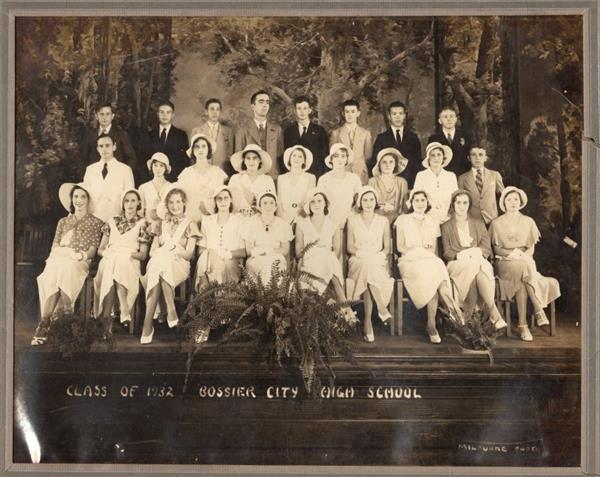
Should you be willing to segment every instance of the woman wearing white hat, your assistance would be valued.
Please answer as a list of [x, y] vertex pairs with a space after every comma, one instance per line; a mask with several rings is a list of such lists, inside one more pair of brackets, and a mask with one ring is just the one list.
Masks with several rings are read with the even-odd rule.
[[289, 172], [281, 175], [277, 178], [278, 208], [278, 215], [291, 224], [297, 217], [305, 200], [307, 192], [316, 186], [316, 177], [312, 174], [305, 172], [311, 167], [313, 160], [313, 156], [310, 150], [300, 145], [296, 145], [286, 149], [284, 152], [283, 161], [285, 166]]
[[330, 146], [330, 153], [324, 160], [326, 166], [332, 170], [319, 178], [318, 183], [318, 187], [329, 192], [329, 199], [331, 204], [330, 211], [330, 217], [337, 223], [339, 227], [343, 228], [347, 219], [352, 212], [352, 208], [354, 196], [358, 191], [362, 185], [360, 177], [356, 174], [346, 170], [346, 166], [353, 162], [353, 151], [341, 143], [336, 143]]
[[272, 164], [272, 159], [268, 153], [255, 144], [248, 144], [244, 149], [233, 154], [230, 159], [233, 169], [238, 172], [231, 177], [228, 185], [233, 188], [236, 188], [242, 191], [242, 195], [241, 212], [246, 216], [254, 215], [253, 204], [257, 196], [266, 192], [276, 194], [276, 189], [272, 177], [266, 174], [271, 170]]
[[139, 187], [139, 192], [141, 197], [146, 219], [150, 222], [155, 222], [159, 219], [156, 214], [156, 210], [159, 204], [164, 198], [169, 190], [173, 187], [173, 184], [167, 180], [165, 176], [171, 172], [171, 168], [168, 156], [160, 152], [155, 152], [147, 162], [147, 167], [153, 178]]
[[509, 186], [503, 190], [499, 200], [499, 205], [504, 214], [493, 220], [490, 227], [490, 234], [497, 261], [497, 273], [507, 299], [516, 298], [518, 314], [518, 326], [521, 339], [525, 341], [533, 341], [526, 319], [527, 296], [531, 302], [534, 312], [534, 316], [538, 326], [548, 326], [549, 322], [543, 308], [560, 296], [560, 285], [556, 279], [542, 276], [538, 271], [533, 256], [535, 245], [540, 239], [541, 235], [533, 219], [519, 212], [527, 205], [527, 196], [524, 191], [513, 186]]
[[372, 171], [373, 175], [367, 183], [377, 191], [379, 199], [379, 208], [377, 212], [387, 217], [391, 225], [400, 213], [402, 213], [408, 194], [408, 184], [405, 178], [399, 176], [406, 168], [408, 163], [408, 159], [404, 158], [400, 152], [394, 148], [383, 148], [377, 155], [377, 162]]
[[31, 341], [31, 345], [41, 345], [46, 343], [49, 320], [51, 316], [60, 305], [63, 310], [71, 311], [88, 274], [90, 261], [94, 256], [101, 239], [103, 222], [92, 214], [94, 207], [91, 196], [85, 184], [64, 183], [59, 190], [59, 199], [64, 208], [69, 212], [68, 216], [59, 220], [51, 250], [42, 274], [37, 277], [37, 281], [41, 312], [41, 320]]
[[152, 342], [154, 330], [153, 319], [158, 301], [162, 294], [166, 306], [167, 314], [167, 322], [170, 328], [178, 325], [178, 318], [174, 301], [174, 291], [177, 286], [187, 279], [190, 273], [190, 261], [193, 254], [197, 239], [200, 235], [196, 223], [186, 216], [187, 210], [187, 200], [185, 192], [178, 188], [172, 188], [156, 210], [161, 221], [154, 232], [154, 237], [150, 251], [150, 259], [146, 268], [146, 275], [141, 278], [142, 283], [145, 287], [146, 309], [142, 334], [140, 340], [141, 344], [148, 344]]
[[273, 265], [277, 263], [278, 268], [284, 271], [287, 267], [287, 257], [289, 256], [290, 242], [294, 239], [291, 225], [275, 215], [277, 207], [277, 199], [275, 193], [265, 192], [257, 197], [257, 208], [260, 213], [249, 218], [244, 225], [243, 237], [248, 258], [246, 264], [246, 268], [249, 273], [259, 276], [265, 284], [269, 282]]
[[[150, 237], [146, 229], [146, 221], [143, 216], [142, 201], [139, 192], [132, 188], [123, 193], [121, 202], [122, 206], [121, 215], [112, 218], [102, 227], [103, 235], [97, 254], [102, 257], [94, 281], [94, 308], [96, 317], [103, 317], [108, 320], [115, 301], [115, 293], [119, 301], [120, 311], [120, 322], [125, 326], [130, 326], [132, 310], [139, 292], [141, 261], [146, 259], [148, 252]], [[111, 323], [107, 323], [107, 333], [110, 334]]]
[[214, 190], [225, 183], [227, 176], [220, 167], [211, 164], [212, 157], [216, 149], [216, 145], [212, 139], [203, 134], [195, 134], [191, 139], [189, 148], [186, 152], [192, 163], [192, 165], [185, 168], [179, 175], [176, 186], [184, 191], [187, 196], [187, 214], [190, 219], [198, 223], [202, 216], [200, 209], [200, 205], [203, 200], [212, 198]]
[[437, 249], [437, 238], [441, 235], [439, 223], [435, 218], [428, 213], [431, 207], [428, 195], [424, 190], [412, 190], [407, 203], [409, 213], [400, 215], [393, 224], [396, 229], [396, 247], [401, 256], [398, 260], [398, 265], [404, 284], [413, 303], [417, 310], [427, 306], [427, 331], [430, 342], [435, 344], [442, 343], [437, 330], [435, 321], [439, 299], [461, 321], [463, 316], [459, 306], [452, 296], [448, 272], [442, 260], [436, 255]]
[[242, 237], [242, 231], [244, 223], [243, 218], [238, 214], [241, 198], [241, 191], [227, 186], [222, 186], [216, 190], [211, 201], [207, 201], [206, 214], [201, 223], [201, 238], [200, 242], [201, 254], [197, 262], [195, 288], [200, 289], [210, 281], [221, 283], [239, 281], [241, 272], [239, 259], [245, 257], [246, 253]]
[[437, 142], [432, 142], [426, 146], [426, 155], [422, 163], [424, 170], [417, 173], [414, 186], [414, 190], [424, 190], [428, 195], [431, 207], [430, 213], [440, 224], [448, 220], [449, 216], [450, 197], [454, 191], [458, 189], [457, 179], [455, 174], [444, 169], [452, 159], [452, 150], [450, 147]]
[[379, 317], [384, 323], [391, 318], [391, 314], [387, 308], [391, 298], [393, 287], [393, 280], [389, 273], [388, 256], [390, 252], [390, 228], [388, 220], [375, 212], [378, 207], [378, 199], [376, 191], [370, 186], [361, 186], [357, 194], [356, 205], [359, 213], [348, 217], [348, 238], [347, 249], [350, 256], [348, 263], [348, 274], [349, 284], [348, 297], [353, 300], [358, 300], [362, 295], [364, 302], [365, 315], [363, 324], [364, 338], [366, 342], [374, 342], [374, 335], [371, 319], [373, 300], [377, 307]]

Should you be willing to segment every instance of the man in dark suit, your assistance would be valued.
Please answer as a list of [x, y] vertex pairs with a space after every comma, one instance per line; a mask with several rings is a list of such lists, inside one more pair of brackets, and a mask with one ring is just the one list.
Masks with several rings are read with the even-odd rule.
[[[183, 169], [190, 165], [190, 161], [186, 153], [186, 151], [189, 146], [188, 137], [186, 132], [174, 126], [172, 123], [175, 113], [175, 106], [171, 101], [165, 100], [159, 104], [157, 113], [158, 119], [158, 126], [150, 130], [148, 134], [148, 147], [144, 164], [155, 152], [162, 152], [168, 156], [171, 167], [171, 173], [167, 175], [167, 179], [173, 182], [176, 181], [178, 176]], [[145, 174], [146, 180], [151, 179], [151, 175], [146, 169]]]
[[112, 123], [115, 115], [111, 103], [104, 103], [97, 107], [95, 116], [98, 123], [98, 127], [89, 127], [84, 130], [79, 146], [80, 154], [84, 167], [100, 160], [100, 156], [97, 150], [97, 140], [100, 135], [105, 134], [109, 134], [114, 140], [115, 149], [114, 156], [119, 161], [128, 165], [135, 171], [137, 167], [137, 158], [128, 135], [129, 134]]
[[407, 112], [406, 106], [401, 101], [394, 101], [389, 104], [387, 109], [390, 126], [387, 130], [378, 135], [373, 146], [372, 157], [370, 163], [369, 171], [371, 171], [378, 153], [383, 149], [390, 147], [395, 148], [400, 151], [403, 156], [409, 160], [407, 166], [400, 175], [407, 180], [409, 188], [413, 188], [414, 183], [417, 172], [422, 169], [421, 143], [417, 135], [405, 127]]
[[311, 121], [310, 116], [312, 112], [311, 100], [306, 96], [297, 96], [294, 100], [294, 104], [296, 117], [296, 121], [284, 130], [284, 148], [286, 149], [295, 145], [302, 145], [311, 151], [313, 155], [313, 162], [309, 172], [319, 177], [325, 173], [327, 169], [324, 163], [324, 159], [328, 154], [329, 150], [328, 137], [326, 130], [321, 126]]
[[468, 155], [470, 147], [470, 139], [465, 133], [456, 127], [458, 119], [456, 111], [451, 107], [444, 107], [440, 112], [438, 116], [438, 122], [440, 126], [436, 132], [428, 138], [428, 143], [435, 142], [450, 146], [453, 152], [453, 157], [451, 162], [447, 165], [446, 170], [455, 173], [457, 177], [469, 170], [471, 166], [469, 160]]

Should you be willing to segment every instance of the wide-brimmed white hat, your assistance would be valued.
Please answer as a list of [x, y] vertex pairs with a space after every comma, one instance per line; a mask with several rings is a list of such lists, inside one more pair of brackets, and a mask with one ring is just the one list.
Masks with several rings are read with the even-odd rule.
[[261, 149], [259, 145], [253, 144], [248, 144], [244, 149], [233, 154], [230, 159], [233, 168], [238, 172], [243, 172], [241, 168], [243, 161], [244, 156], [246, 152], [252, 151], [256, 153], [260, 156], [261, 160], [261, 164], [258, 170], [258, 174], [267, 173], [271, 170], [272, 166], [272, 160], [269, 154], [265, 151]]
[[169, 173], [171, 172], [171, 168], [169, 159], [167, 155], [161, 152], [157, 152], [152, 155], [152, 156], [147, 162], [147, 167], [150, 172], [152, 172], [152, 163], [155, 161], [164, 164], [166, 169], [166, 172]]
[[289, 170], [291, 170], [291, 164], [290, 162], [291, 158], [291, 154], [296, 150], [300, 150], [304, 153], [305, 161], [303, 169], [304, 171], [309, 170], [311, 166], [313, 161], [313, 155], [311, 151], [305, 147], [300, 145], [296, 145], [291, 147], [290, 147], [285, 150], [283, 156], [283, 160], [285, 167]]
[[409, 208], [411, 207], [411, 204], [413, 197], [416, 193], [420, 193], [424, 194], [427, 199], [429, 206], [431, 206], [431, 199], [429, 195], [425, 190], [421, 189], [413, 189], [411, 190], [410, 191], [409, 196], [405, 203], [406, 207]]
[[261, 211], [260, 207], [260, 203], [263, 197], [267, 196], [268, 195], [275, 198], [276, 206], [278, 205], [278, 201], [276, 193], [275, 193], [271, 191], [263, 191], [256, 195], [256, 204], [255, 206], [257, 210]]
[[444, 154], [444, 158], [442, 162], [442, 168], [446, 167], [451, 161], [453, 156], [453, 153], [451, 148], [438, 142], [432, 142], [426, 146], [425, 157], [422, 162], [423, 168], [429, 168], [429, 155], [431, 151], [437, 148], [441, 148]]
[[348, 155], [347, 164], [348, 165], [352, 163], [354, 159], [354, 154], [351, 148], [342, 143], [335, 143], [331, 145], [329, 155], [325, 157], [324, 162], [328, 168], [332, 169], [332, 156], [340, 150], [345, 149]]
[[387, 155], [392, 155], [395, 159], [396, 165], [393, 172], [394, 175], [398, 175], [405, 170], [408, 164], [408, 159], [403, 156], [400, 151], [394, 148], [390, 147], [381, 150], [377, 155], [377, 160], [376, 164], [372, 170], [373, 176], [377, 176], [381, 174], [379, 166], [382, 158]]
[[171, 187], [164, 196], [164, 199], [160, 201], [157, 207], [156, 212], [157, 216], [162, 220], [164, 220], [166, 216], [168, 210], [167, 205], [167, 199], [170, 195], [172, 191], [176, 190], [182, 193], [186, 198], [184, 217], [188, 217], [190, 213], [189, 200], [187, 195], [184, 190], [179, 187]]
[[207, 198], [202, 200], [200, 204], [200, 210], [203, 215], [211, 215], [215, 213], [215, 200], [218, 195], [223, 191], [228, 191], [232, 199], [233, 211], [231, 212], [235, 213], [239, 211], [242, 203], [242, 191], [238, 188], [222, 185], [215, 189], [211, 198]]
[[379, 198], [378, 193], [372, 186], [368, 185], [364, 185], [359, 188], [359, 189], [357, 193], [355, 194], [354, 199], [354, 206], [357, 210], [360, 206], [360, 202], [363, 196], [367, 193], [372, 192], [376, 198], [376, 202], [379, 203]]
[[192, 137], [190, 141], [190, 145], [186, 152], [187, 156], [191, 159], [193, 159], [193, 146], [197, 139], [203, 138], [210, 144], [213, 158], [217, 148], [217, 144], [208, 136], [204, 134], [200, 133], [195, 133]]
[[506, 213], [505, 203], [505, 199], [508, 194], [512, 192], [516, 192], [520, 196], [521, 202], [521, 206], [520, 204], [519, 210], [523, 209], [527, 205], [528, 199], [526, 194], [523, 190], [518, 188], [514, 186], [507, 186], [502, 192], [499, 199], [499, 206], [502, 211]]
[[306, 193], [303, 206], [303, 209], [307, 217], [310, 215], [310, 203], [316, 194], [321, 194], [323, 195], [330, 201], [327, 190], [322, 187], [317, 187], [311, 189]]
[[64, 208], [69, 212], [72, 204], [71, 199], [71, 193], [74, 187], [78, 187], [86, 191], [88, 198], [88, 204], [87, 209], [88, 213], [93, 213], [95, 206], [92, 196], [87, 185], [81, 182], [76, 184], [74, 183], [65, 183], [60, 186], [58, 194], [59, 195], [59, 199]]

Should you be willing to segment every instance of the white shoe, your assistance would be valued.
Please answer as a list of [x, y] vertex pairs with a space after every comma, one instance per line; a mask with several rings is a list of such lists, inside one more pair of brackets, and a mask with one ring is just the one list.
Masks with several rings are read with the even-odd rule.
[[523, 325], [521, 326], [517, 326], [517, 327], [520, 331], [520, 339], [524, 341], [529, 342], [533, 341], [533, 337], [527, 325]]
[[540, 311], [534, 314], [535, 320], [538, 327], [547, 326], [551, 325], [548, 319], [543, 310]]
[[176, 319], [171, 321], [167, 320], [168, 326], [169, 328], [173, 328], [177, 326], [179, 322], [179, 319]]
[[373, 343], [375, 341], [374, 334], [375, 333], [368, 333], [364, 335], [364, 341], [369, 343]]
[[497, 317], [499, 318], [495, 321], [493, 323], [496, 330], [500, 330], [505, 328], [507, 327], [507, 323], [506, 322], [503, 318], [499, 317]]
[[431, 335], [432, 334], [428, 334], [430, 342], [433, 344], [440, 344], [442, 340], [438, 332], [436, 330], [435, 334]]
[[140, 344], [144, 345], [145, 344], [150, 344], [152, 341], [153, 340], [154, 328], [152, 328], [150, 335], [146, 336], [142, 335], [140, 338]]

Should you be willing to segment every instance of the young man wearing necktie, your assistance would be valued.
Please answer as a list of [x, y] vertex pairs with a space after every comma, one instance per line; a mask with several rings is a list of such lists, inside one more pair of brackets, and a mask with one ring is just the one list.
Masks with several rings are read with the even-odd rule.
[[132, 169], [127, 165], [119, 161], [115, 156], [117, 147], [112, 136], [108, 134], [101, 134], [97, 139], [97, 151], [100, 157], [98, 161], [90, 165], [86, 169], [83, 181], [95, 203], [94, 215], [105, 222], [121, 213], [121, 197], [123, 192], [134, 187], [134, 179]]
[[324, 174], [327, 170], [324, 161], [329, 152], [329, 144], [327, 132], [323, 127], [311, 121], [312, 105], [309, 96], [297, 96], [294, 100], [294, 104], [296, 121], [289, 126], [284, 131], [284, 149], [297, 145], [300, 145], [310, 150], [313, 156], [313, 162], [308, 172], [314, 174], [317, 178]]
[[458, 176], [470, 169], [470, 165], [468, 157], [470, 146], [470, 139], [467, 134], [459, 128], [457, 128], [458, 118], [457, 112], [451, 107], [446, 106], [442, 109], [438, 116], [438, 121], [439, 127], [435, 133], [429, 137], [428, 143], [436, 142], [450, 146], [453, 152], [452, 162], [448, 165], [447, 170], [453, 172]]
[[222, 104], [220, 100], [216, 98], [210, 98], [205, 102], [206, 121], [192, 130], [191, 137], [193, 137], [197, 134], [203, 134], [211, 138], [216, 146], [216, 150], [212, 152], [212, 164], [221, 168], [229, 176], [233, 175], [235, 172], [229, 161], [230, 158], [234, 152], [234, 136], [232, 128], [220, 121], [222, 110]]
[[389, 128], [377, 136], [373, 148], [372, 156], [370, 161], [369, 170], [375, 165], [377, 155], [383, 148], [393, 147], [400, 151], [403, 156], [408, 159], [408, 165], [400, 175], [406, 179], [411, 190], [413, 187], [416, 175], [422, 168], [421, 145], [419, 138], [416, 134], [405, 127], [407, 115], [407, 109], [403, 102], [398, 101], [394, 101], [387, 107], [387, 117], [389, 121]]
[[189, 159], [185, 152], [189, 146], [187, 133], [172, 124], [173, 119], [175, 115], [175, 105], [169, 100], [165, 100], [158, 105], [157, 115], [158, 123], [157, 127], [152, 129], [148, 134], [147, 145], [144, 155], [145, 159], [139, 170], [135, 175], [143, 177], [139, 182], [144, 182], [152, 178], [146, 167], [146, 162], [155, 152], [162, 152], [168, 156], [171, 167], [171, 171], [166, 178], [172, 182], [176, 181], [179, 174], [184, 168], [190, 165]]
[[469, 214], [477, 218], [481, 218], [487, 226], [492, 220], [498, 216], [497, 201], [497, 196], [500, 195], [504, 188], [503, 180], [499, 172], [491, 170], [485, 167], [487, 156], [485, 149], [478, 146], [472, 146], [469, 152], [469, 158], [472, 168], [458, 177], [458, 187], [469, 192], [472, 199], [472, 204]]

